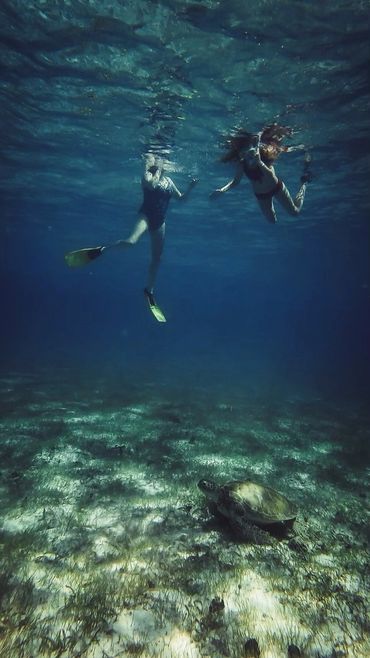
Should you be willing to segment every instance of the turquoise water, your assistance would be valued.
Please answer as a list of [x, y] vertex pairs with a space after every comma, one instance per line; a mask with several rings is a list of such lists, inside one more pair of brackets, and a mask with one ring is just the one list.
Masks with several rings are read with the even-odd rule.
[[[284, 658], [292, 644], [307, 658], [364, 658], [369, 654], [365, 567], [368, 558], [367, 499], [369, 364], [369, 6], [361, 2], [249, 2], [110, 1], [3, 1], [0, 8], [1, 102], [1, 272], [3, 320], [1, 324], [1, 611], [0, 656], [157, 656], [183, 658], [248, 656], [248, 638], [257, 639], [262, 658]], [[278, 223], [272, 227], [260, 214], [247, 179], [216, 202], [208, 194], [233, 176], [232, 166], [220, 163], [225, 136], [238, 126], [254, 131], [274, 121], [294, 128], [292, 144], [304, 144], [312, 155], [312, 175], [301, 216], [292, 220], [278, 207]], [[149, 255], [147, 235], [128, 253], [110, 252], [80, 270], [66, 268], [64, 252], [127, 237], [140, 207], [143, 157], [149, 149], [161, 153], [177, 186], [183, 191], [193, 176], [200, 181], [185, 204], [170, 201], [165, 245], [155, 294], [168, 322], [156, 323], [143, 297]], [[209, 506], [196, 485], [201, 477], [223, 483], [247, 478], [276, 489], [299, 506], [292, 536], [281, 539], [254, 531], [244, 537]], [[294, 196], [299, 186], [303, 152], [282, 155], [275, 167]]]

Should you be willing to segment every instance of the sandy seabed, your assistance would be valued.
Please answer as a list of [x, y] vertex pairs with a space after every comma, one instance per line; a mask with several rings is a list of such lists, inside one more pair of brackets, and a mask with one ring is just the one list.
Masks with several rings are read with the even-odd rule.
[[[366, 449], [369, 414], [364, 407], [296, 397], [277, 401], [246, 392], [220, 394], [202, 390], [180, 391], [147, 383], [136, 386], [95, 380], [83, 382], [67, 372], [57, 377], [12, 372], [1, 378], [1, 496], [0, 654], [1, 658], [112, 658], [138, 656], [145, 658], [239, 658], [245, 657], [366, 658], [370, 655], [367, 591], [368, 539]], [[237, 537], [227, 522], [214, 515], [196, 484], [203, 477], [220, 483], [247, 478], [277, 489], [298, 505], [299, 511], [292, 535], [282, 540], [271, 536], [265, 543], [252, 533], [249, 541]], [[257, 641], [260, 653], [250, 653], [251, 637]]]

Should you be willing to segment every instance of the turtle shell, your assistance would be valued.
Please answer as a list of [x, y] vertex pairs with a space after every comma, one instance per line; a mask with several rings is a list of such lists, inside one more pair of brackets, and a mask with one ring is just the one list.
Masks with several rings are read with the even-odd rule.
[[239, 518], [243, 517], [247, 521], [261, 525], [267, 525], [279, 523], [293, 522], [297, 514], [297, 507], [283, 495], [269, 487], [261, 485], [252, 481], [235, 481], [224, 484], [220, 489], [219, 496], [216, 504], [220, 512], [227, 517], [231, 519]]

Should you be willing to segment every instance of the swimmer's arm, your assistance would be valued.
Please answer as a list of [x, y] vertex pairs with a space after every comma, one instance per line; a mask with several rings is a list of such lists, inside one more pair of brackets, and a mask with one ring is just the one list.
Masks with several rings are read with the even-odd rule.
[[233, 179], [225, 185], [222, 187], [215, 190], [210, 194], [210, 198], [216, 198], [218, 195], [226, 192], [239, 184], [243, 175], [243, 168], [241, 163], [239, 163], [238, 166], [236, 173]]
[[146, 165], [144, 174], [142, 178], [142, 183], [143, 187], [155, 187], [159, 181], [161, 176], [161, 172], [159, 168], [147, 165]]
[[262, 133], [258, 133], [254, 135], [251, 147], [247, 152], [249, 164], [253, 167], [257, 167], [266, 173], [271, 171], [270, 167], [267, 166], [262, 160], [260, 154], [260, 150], [261, 142], [260, 140]]
[[284, 152], [288, 153], [296, 151], [305, 150], [308, 148], [303, 144], [299, 144], [297, 145], [285, 146], [281, 147], [281, 150]]
[[[246, 152], [246, 156], [249, 166], [260, 169], [264, 173], [270, 174], [274, 172], [272, 165], [269, 166], [262, 161], [260, 153], [261, 141], [260, 141], [262, 133], [258, 133], [253, 136], [251, 147]], [[283, 150], [282, 146], [280, 150]]]
[[178, 200], [185, 201], [188, 197], [189, 194], [198, 181], [197, 179], [193, 179], [189, 182], [188, 187], [184, 193], [181, 193], [171, 179], [169, 179], [171, 185], [171, 189], [172, 193]]

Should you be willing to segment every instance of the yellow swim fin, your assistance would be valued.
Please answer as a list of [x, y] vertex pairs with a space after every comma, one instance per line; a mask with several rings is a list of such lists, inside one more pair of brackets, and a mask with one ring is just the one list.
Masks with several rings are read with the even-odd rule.
[[156, 303], [153, 294], [151, 293], [145, 288], [144, 290], [144, 294], [148, 302], [149, 308], [155, 318], [158, 322], [165, 322], [167, 321], [165, 316], [163, 312], [160, 308]]
[[101, 247], [95, 247], [93, 248], [86, 248], [69, 252], [65, 254], [64, 258], [67, 265], [72, 268], [83, 266], [87, 264], [98, 257], [102, 254], [103, 248]]
[[156, 305], [149, 305], [152, 313], [158, 322], [165, 322], [167, 321], [165, 316], [162, 310]]

